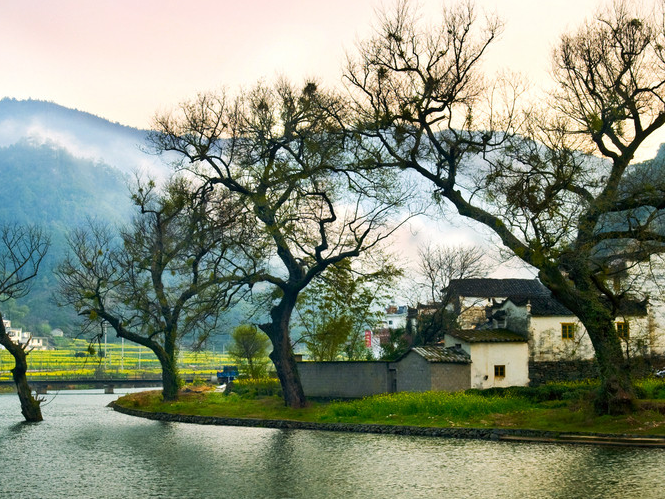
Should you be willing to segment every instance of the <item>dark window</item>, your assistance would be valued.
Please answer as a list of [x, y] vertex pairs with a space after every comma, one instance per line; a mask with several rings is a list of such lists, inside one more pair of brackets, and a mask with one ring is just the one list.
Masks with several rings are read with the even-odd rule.
[[575, 328], [575, 324], [573, 323], [561, 323], [561, 335], [562, 339], [566, 340], [567, 339], [574, 339]]

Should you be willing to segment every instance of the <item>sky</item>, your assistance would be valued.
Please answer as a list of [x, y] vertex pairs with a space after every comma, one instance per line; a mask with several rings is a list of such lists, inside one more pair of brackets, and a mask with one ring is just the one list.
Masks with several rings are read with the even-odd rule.
[[[391, 0], [243, 0], [30, 0], [12, 1], [0, 1], [0, 97], [47, 100], [137, 128], [148, 128], [155, 114], [169, 110], [202, 91], [248, 87], [260, 79], [270, 80], [284, 74], [295, 83], [314, 76], [327, 86], [339, 85], [346, 54], [353, 54], [358, 40], [369, 37], [380, 10], [389, 10], [395, 3]], [[596, 12], [603, 3], [598, 0], [475, 0], [477, 12], [495, 13], [506, 23], [503, 35], [491, 48], [486, 59], [486, 74], [507, 70], [522, 73], [537, 88], [547, 83], [551, 52], [561, 34], [573, 29]], [[424, 18], [433, 22], [440, 14], [442, 0], [414, 0], [420, 7]], [[648, 156], [661, 142], [647, 143]], [[652, 5], [649, 0], [639, 0], [646, 5]]]
[[[31, 0], [0, 1], [0, 96], [41, 99], [89, 112], [123, 124], [141, 128], [148, 127], [155, 113], [170, 109], [201, 91], [249, 86], [261, 78], [269, 80], [284, 74], [295, 82], [308, 77], [317, 77], [326, 85], [338, 85], [346, 53], [353, 54], [357, 41], [370, 35], [379, 10], [390, 9], [394, 2], [386, 0], [244, 0]], [[488, 55], [488, 72], [506, 68], [523, 73], [536, 83], [546, 79], [552, 49], [561, 33], [573, 29], [596, 11], [601, 4], [596, 0], [476, 0], [477, 11], [496, 13], [506, 23], [504, 34]], [[419, 0], [423, 16], [432, 20], [437, 19], [442, 4], [441, 0]]]

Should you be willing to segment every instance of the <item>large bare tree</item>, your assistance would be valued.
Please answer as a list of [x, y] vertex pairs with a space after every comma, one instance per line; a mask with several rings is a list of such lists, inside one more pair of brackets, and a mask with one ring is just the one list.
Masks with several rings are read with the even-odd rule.
[[[32, 280], [36, 275], [50, 245], [49, 238], [38, 228], [34, 226], [6, 225], [0, 227], [0, 301], [23, 297], [29, 292]], [[27, 380], [27, 356], [30, 350], [29, 343], [14, 343], [10, 337], [6, 329], [0, 312], [0, 343], [13, 357], [15, 361], [15, 367], [11, 370], [21, 405], [21, 411], [26, 421], [35, 422], [43, 420], [40, 405], [42, 400], [33, 396]]]
[[211, 187], [232, 192], [239, 197], [263, 235], [255, 253], [270, 256], [269, 265], [247, 275], [244, 282], [251, 286], [263, 282], [275, 290], [268, 320], [259, 326], [272, 341], [273, 350], [270, 355], [281, 383], [286, 404], [293, 407], [303, 406], [306, 402], [293, 354], [289, 324], [299, 293], [318, 275], [328, 267], [373, 248], [394, 229], [387, 226], [388, 216], [399, 201], [391, 198], [387, 205], [375, 201], [372, 188], [361, 175], [345, 173], [350, 154], [345, 150], [345, 135], [339, 132], [347, 106], [340, 98], [319, 88], [312, 81], [298, 88], [281, 80], [273, 85], [260, 84], [234, 98], [221, 94], [205, 94], [181, 106], [179, 112], [158, 117], [152, 140], [157, 151], [171, 151], [181, 155], [181, 167], [189, 169]]
[[132, 197], [138, 210], [134, 221], [125, 228], [118, 230], [92, 222], [88, 226], [72, 231], [68, 239], [71, 254], [56, 268], [60, 283], [59, 304], [71, 306], [91, 325], [107, 322], [118, 336], [149, 348], [156, 354], [162, 369], [163, 399], [176, 400], [181, 382], [177, 367], [177, 354], [182, 338], [190, 334], [201, 343], [216, 329], [218, 316], [229, 303], [237, 288], [233, 285], [243, 261], [238, 240], [251, 241], [249, 225], [240, 223], [242, 216], [233, 200], [198, 191], [188, 180], [178, 178], [170, 180], [161, 193], [152, 182], [137, 185]]
[[[517, 87], [488, 84], [482, 78], [481, 61], [502, 27], [493, 17], [479, 22], [470, 3], [445, 8], [442, 21], [433, 27], [423, 26], [409, 3], [400, 2], [394, 12], [384, 16], [374, 37], [360, 45], [360, 56], [349, 63], [347, 77], [355, 102], [364, 155], [376, 167], [413, 170], [429, 181], [435, 199], [493, 230], [506, 248], [539, 271], [539, 278], [561, 302], [581, 319], [593, 343], [603, 385], [597, 401], [598, 412], [621, 413], [633, 407], [634, 393], [614, 323], [628, 294], [607, 284], [616, 260], [630, 256], [643, 258], [662, 248], [661, 211], [665, 204], [663, 185], [651, 181], [632, 188], [628, 181], [634, 156], [646, 139], [665, 124], [665, 75], [663, 27], [650, 18], [631, 11], [626, 4], [616, 4], [575, 32], [563, 36], [554, 55], [555, 90], [543, 112], [516, 113]], [[498, 110], [501, 95], [505, 98], [504, 113]]]

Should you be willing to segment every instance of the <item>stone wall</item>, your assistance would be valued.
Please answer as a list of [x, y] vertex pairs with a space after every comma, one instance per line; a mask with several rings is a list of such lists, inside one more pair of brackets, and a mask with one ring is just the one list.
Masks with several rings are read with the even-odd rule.
[[[529, 362], [529, 371], [530, 385], [534, 386], [550, 382], [567, 381], [573, 381], [598, 378], [599, 374], [597, 365], [595, 360], [569, 360], [567, 361], [533, 361]], [[636, 378], [645, 377], [651, 374], [655, 371], [665, 367], [665, 357], [653, 355], [645, 357], [636, 357], [631, 360], [631, 366], [632, 376]]]
[[421, 392], [431, 390], [431, 376], [429, 363], [422, 357], [413, 351], [411, 351], [398, 362], [389, 365], [394, 371], [396, 379], [396, 391], [400, 392], [404, 391], [415, 392]]
[[431, 376], [431, 390], [440, 391], [456, 391], [469, 389], [471, 386], [471, 364], [439, 363], [430, 364]]
[[389, 362], [349, 361], [341, 361], [339, 362], [298, 362], [298, 368], [305, 396], [312, 397], [339, 398], [360, 398], [376, 394], [390, 392]]
[[569, 361], [533, 361], [529, 362], [529, 377], [531, 386], [536, 386], [550, 382], [573, 381], [588, 379], [593, 379], [598, 377], [598, 369], [595, 360], [571, 360]]

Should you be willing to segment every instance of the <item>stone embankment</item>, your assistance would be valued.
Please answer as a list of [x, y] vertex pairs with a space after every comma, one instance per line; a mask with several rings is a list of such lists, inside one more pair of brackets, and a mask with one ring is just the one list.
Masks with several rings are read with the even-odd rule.
[[285, 429], [295, 429], [365, 433], [387, 434], [501, 441], [605, 445], [618, 446], [665, 447], [665, 437], [605, 434], [577, 434], [521, 429], [463, 428], [447, 428], [370, 424], [327, 423], [281, 420], [200, 416], [149, 412], [123, 407], [114, 403], [108, 405], [118, 412], [133, 416], [162, 421], [207, 425], [234, 426]]

